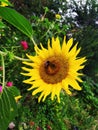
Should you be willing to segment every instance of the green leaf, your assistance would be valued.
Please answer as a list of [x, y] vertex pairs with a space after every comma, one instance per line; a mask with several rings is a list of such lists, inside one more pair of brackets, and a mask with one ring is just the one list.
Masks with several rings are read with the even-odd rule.
[[[3, 2], [4, 4], [5, 2], [6, 6], [13, 6], [9, 1], [5, 0], [0, 0], [0, 2]], [[2, 7], [2, 3], [1, 3], [1, 5]]]
[[9, 124], [14, 118], [17, 112], [17, 107], [14, 97], [9, 90], [5, 88], [3, 91], [3, 92], [0, 98], [0, 130], [7, 130]]
[[13, 9], [6, 7], [0, 7], [0, 16], [5, 20], [21, 31], [23, 33], [29, 37], [30, 39], [32, 37], [33, 33], [32, 27], [28, 20], [22, 15]]
[[3, 28], [5, 28], [5, 24], [1, 21], [0, 22], [0, 29]]
[[14, 53], [13, 52], [9, 52], [8, 55], [10, 61], [12, 61], [14, 58]]
[[14, 86], [10, 87], [7, 87], [8, 90], [9, 88], [9, 90], [14, 97], [17, 96], [21, 95], [20, 94], [20, 92], [18, 88]]

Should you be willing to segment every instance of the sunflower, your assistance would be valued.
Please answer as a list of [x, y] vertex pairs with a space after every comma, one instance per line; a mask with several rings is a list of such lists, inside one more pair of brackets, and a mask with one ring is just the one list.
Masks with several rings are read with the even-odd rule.
[[63, 88], [67, 94], [71, 95], [72, 93], [70, 89], [71, 87], [76, 90], [81, 90], [81, 88], [78, 83], [79, 82], [77, 81], [82, 82], [82, 81], [79, 76], [84, 75], [78, 71], [84, 68], [84, 67], [83, 63], [87, 60], [86, 59], [85, 57], [81, 58], [77, 58], [77, 56], [79, 53], [81, 49], [77, 49], [77, 45], [76, 43], [73, 47], [73, 38], [71, 38], [66, 44], [66, 38], [65, 36], [62, 44], [61, 46], [60, 41], [58, 37], [56, 38], [53, 37], [51, 42], [52, 42], [50, 46], [50, 40], [48, 40], [48, 45], [47, 49], [42, 46], [42, 44], [40, 44], [40, 49], [36, 44], [35, 47], [36, 54], [37, 55], [33, 56], [26, 54], [27, 56], [30, 60], [30, 62], [28, 61], [22, 63], [26, 65], [29, 67], [22, 67], [22, 69], [26, 72], [21, 73], [22, 75], [29, 76], [29, 79], [24, 80], [24, 81], [22, 82], [33, 85], [27, 90], [31, 90], [33, 89], [32, 95], [37, 95], [35, 94], [40, 93], [40, 95], [38, 99], [38, 102], [43, 101], [45, 100], [47, 96], [51, 94], [51, 99], [53, 100], [56, 95], [58, 102], [60, 102], [60, 93]]

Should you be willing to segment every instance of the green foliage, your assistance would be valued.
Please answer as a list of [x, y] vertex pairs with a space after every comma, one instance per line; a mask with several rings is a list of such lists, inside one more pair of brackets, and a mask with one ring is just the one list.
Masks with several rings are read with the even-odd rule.
[[[3, 55], [5, 63], [5, 67], [4, 64], [3, 65], [3, 73], [5, 72], [6, 76], [5, 74], [4, 78], [1, 78], [1, 84], [5, 84], [4, 82], [9, 81], [13, 81], [15, 85], [16, 82], [18, 87], [20, 87], [21, 86], [21, 92], [23, 92], [25, 93], [24, 89], [21, 85], [21, 83], [22, 84], [20, 79], [22, 79], [21, 76], [18, 76], [20, 72], [19, 63], [20, 62], [15, 61], [15, 58], [20, 60], [23, 59], [16, 56], [17, 54], [20, 55], [22, 54], [22, 57], [24, 57], [25, 52], [21, 50], [21, 47], [19, 47], [19, 43], [17, 46], [16, 42], [19, 42], [21, 37], [25, 37], [19, 31], [26, 35], [32, 40], [32, 32], [33, 32], [32, 28], [27, 19], [14, 10], [7, 7], [1, 7], [0, 10], [0, 16], [6, 21], [4, 21], [2, 22], [1, 35], [1, 49], [0, 54]], [[37, 35], [35, 35], [36, 39], [40, 36], [38, 35], [43, 35], [43, 37], [39, 38], [39, 41], [43, 40], [46, 36], [46, 42], [49, 37], [55, 36], [58, 34], [60, 34], [61, 29], [59, 21], [51, 22], [46, 18], [42, 19], [37, 18], [34, 24], [34, 21], [33, 23], [34, 35], [38, 31]], [[3, 126], [2, 129], [6, 129], [11, 121], [13, 120], [16, 115], [16, 113], [17, 112], [12, 112], [13, 116], [10, 113], [10, 108], [11, 106], [16, 108], [16, 111], [17, 111], [16, 103], [13, 103], [14, 97], [20, 95], [20, 93], [14, 86], [12, 87], [7, 88], [8, 92], [10, 92], [10, 95], [12, 95], [12, 97], [8, 96], [10, 97], [7, 99], [5, 104], [3, 104], [2, 109], [7, 107], [6, 105], [7, 103], [9, 106], [8, 105], [8, 110], [7, 116], [10, 118], [6, 118], [4, 115], [3, 121], [1, 118], [1, 122], [4, 122], [5, 120], [6, 124], [4, 128]], [[39, 116], [35, 119], [37, 123], [40, 127], [46, 127], [46, 120], [48, 123], [48, 118], [44, 117], [45, 113], [42, 116], [44, 120], [40, 125], [40, 122], [38, 122], [40, 116]], [[29, 114], [28, 117], [28, 119], [31, 114], [30, 113], [30, 107], [29, 107], [27, 113], [26, 113], [25, 109], [27, 110], [24, 106], [23, 111], [23, 115], [26, 116], [26, 114]], [[3, 100], [4, 96], [5, 98], [7, 97], [5, 94], [5, 87], [1, 97], [3, 96], [3, 98], [1, 98], [1, 102], [3, 102], [4, 98]], [[4, 29], [3, 27], [3, 22], [7, 25]], [[62, 35], [63, 35], [67, 32], [65, 32], [63, 30]], [[67, 28], [67, 24], [64, 29], [65, 31]], [[17, 120], [16, 121], [17, 126], [19, 125]], [[15, 74], [16, 75], [12, 76], [14, 72]], [[47, 11], [49, 10], [45, 10], [45, 14]], [[39, 30], [42, 30], [42, 32], [39, 32]], [[62, 124], [62, 121], [60, 121], [60, 124]], [[37, 111], [39, 114], [39, 109]], [[3, 116], [5, 112], [4, 110], [3, 114]], [[55, 120], [52, 121], [55, 123]], [[25, 122], [25, 118], [24, 116], [24, 120]], [[54, 32], [51, 31], [55, 30], [54, 31]], [[39, 105], [38, 105], [39, 107], [41, 106]], [[51, 118], [54, 119], [54, 117]], [[1, 125], [4, 126], [4, 124]], [[60, 127], [59, 124], [58, 127]], [[34, 28], [37, 27], [39, 28]], [[13, 31], [14, 28], [14, 33]], [[41, 33], [44, 32], [43, 34]], [[14, 69], [9, 69], [12, 68]], [[34, 18], [33, 20], [35, 20]], [[20, 36], [18, 35], [22, 35]], [[5, 44], [4, 42], [5, 40]], [[3, 83], [2, 82], [3, 79]], [[17, 82], [18, 80], [18, 84]], [[42, 111], [44, 111], [43, 109]], [[54, 33], [56, 34], [53, 34]], [[20, 65], [21, 67], [21, 64]], [[5, 68], [5, 71], [4, 69]], [[22, 109], [22, 106], [21, 107]], [[21, 113], [22, 115], [22, 112]], [[2, 118], [2, 115], [1, 116]], [[9, 104], [10, 103], [10, 105]]]
[[55, 14], [58, 14], [60, 9], [61, 11], [62, 9], [62, 14], [66, 13], [67, 6], [66, 4], [66, 0], [32, 0], [34, 1], [30, 0], [25, 0], [21, 1], [11, 0], [14, 4], [14, 6], [15, 10], [16, 10], [22, 14], [26, 17], [28, 18], [32, 17], [32, 15], [39, 17], [43, 15], [44, 15], [45, 9], [46, 8], [48, 8], [48, 14], [47, 12], [46, 17], [50, 19], [50, 20], [54, 20], [55, 18]]
[[17, 112], [17, 107], [16, 102], [13, 95], [12, 95], [10, 90], [8, 89], [10, 88], [5, 88], [2, 93], [1, 95], [0, 93], [0, 130], [6, 130], [7, 129], [10, 122], [14, 119]]
[[5, 27], [5, 25], [1, 20], [0, 23], [0, 29]]
[[40, 43], [45, 43], [49, 40], [48, 39], [54, 36], [54, 37], [58, 36], [62, 36], [61, 37], [65, 36], [67, 31], [70, 27], [69, 26], [65, 24], [66, 25], [61, 25], [61, 22], [60, 22], [62, 19], [59, 20], [55, 18], [55, 20], [51, 21], [47, 18], [44, 17], [46, 16], [42, 16], [42, 18], [37, 17], [33, 16], [31, 18], [33, 30], [34, 32], [34, 37], [37, 42], [38, 43], [42, 42]]
[[79, 29], [78, 32], [77, 32], [74, 34], [78, 41], [80, 46], [82, 47], [81, 55], [86, 55], [86, 57], [90, 59], [90, 58], [95, 56], [97, 52], [98, 44], [98, 36], [97, 38], [98, 29], [97, 28], [95, 29], [94, 27], [90, 26], [86, 27], [82, 28], [84, 29]]
[[[66, 35], [68, 30], [71, 29], [69, 25], [65, 24], [66, 19], [64, 19], [61, 15], [61, 19], [55, 19], [55, 15], [59, 10], [59, 6], [62, 10], [62, 15], [66, 10], [66, 0], [62, 1], [51, 1], [46, 0], [34, 1], [34, 3], [30, 4], [30, 0], [24, 2], [27, 2], [30, 8], [27, 13], [25, 8], [21, 8], [22, 12], [24, 16], [14, 10], [8, 7], [0, 7], [0, 17], [1, 15], [0, 24], [0, 55], [4, 57], [5, 67], [5, 77], [3, 75], [4, 71], [0, 70], [0, 85], [4, 84], [8, 81], [13, 81], [15, 86], [7, 88], [6, 85], [3, 91], [0, 96], [0, 103], [1, 107], [0, 116], [0, 120], [2, 127], [2, 129], [0, 124], [0, 130], [6, 130], [10, 122], [14, 121], [16, 126], [15, 129], [20, 130], [35, 130], [39, 129], [44, 130], [88, 130], [97, 129], [98, 125], [96, 125], [98, 122], [98, 110], [97, 112], [98, 106], [98, 85], [97, 81], [98, 73], [98, 62], [97, 64], [98, 58], [98, 40], [97, 36], [98, 30], [95, 26], [86, 26], [82, 28], [76, 29], [76, 34], [75, 32], [74, 36], [78, 42], [79, 40], [79, 46], [82, 46], [82, 50], [80, 56], [86, 56], [88, 60], [85, 68], [84, 73], [89, 75], [90, 78], [85, 75], [84, 82], [80, 84], [83, 89], [81, 92], [73, 92], [73, 96], [69, 96], [65, 94], [62, 89], [61, 96], [61, 102], [57, 104], [56, 100], [53, 101], [52, 102], [48, 96], [46, 100], [47, 101], [38, 103], [38, 95], [32, 96], [27, 90], [28, 86], [22, 83], [24, 78], [20, 74], [22, 64], [21, 61], [25, 61], [25, 53], [29, 53], [33, 55], [35, 54], [32, 42], [35, 44], [34, 39], [38, 45], [41, 41], [43, 44], [43, 46], [47, 46], [47, 40], [53, 36], [60, 36], [61, 38]], [[28, 42], [29, 47], [28, 50], [23, 50], [20, 43], [23, 40], [29, 41]], [[19, 95], [22, 94], [22, 99], [16, 104], [14, 97]], [[2, 65], [2, 60], [0, 60], [0, 68]], [[24, 17], [25, 16], [29, 18], [28, 20]], [[37, 6], [37, 8], [33, 8], [33, 6]], [[79, 7], [78, 10], [83, 11]], [[89, 16], [92, 16], [90, 11]], [[65, 2], [64, 5], [61, 3]], [[88, 6], [86, 4], [85, 8]], [[16, 110], [18, 106], [18, 111]], [[90, 20], [88, 19], [87, 23]], [[84, 19], [85, 21], [86, 15]], [[5, 79], [5, 83], [3, 80]], [[94, 16], [95, 19], [95, 13]], [[93, 10], [93, 5], [92, 8]], [[32, 12], [33, 9], [33, 14]]]
[[[21, 103], [22, 103], [24, 107], [23, 106], [22, 108], [20, 103], [18, 109], [17, 121], [24, 122], [25, 126], [22, 124], [18, 123], [16, 128], [19, 129], [19, 128], [24, 129], [24, 126], [26, 130], [30, 129], [31, 130], [36, 130], [38, 127], [43, 130], [52, 130], [50, 129], [57, 130], [74, 130], [75, 128], [80, 130], [87, 129], [85, 130], [90, 130], [95, 124], [95, 120], [97, 120], [97, 118], [94, 113], [95, 112], [91, 113], [93, 106], [91, 109], [91, 105], [93, 105], [93, 101], [90, 105], [89, 100], [86, 100], [86, 101], [85, 105], [84, 102], [81, 98], [81, 96], [79, 93], [75, 96], [71, 97], [67, 95], [62, 91], [61, 96], [61, 101], [62, 102], [58, 103], [55, 101], [57, 100], [51, 101], [48, 96], [47, 101], [38, 103], [37, 101], [37, 97], [31, 97], [31, 95], [30, 94], [26, 94], [24, 98]], [[30, 122], [33, 122], [33, 125], [30, 125]], [[89, 91], [87, 87], [85, 91]], [[87, 97], [85, 96], [83, 97], [82, 98], [84, 99]]]
[[83, 83], [83, 90], [80, 95], [80, 97], [85, 103], [89, 104], [91, 108], [91, 113], [92, 111], [92, 109], [96, 108], [94, 109], [98, 109], [98, 84], [94, 82], [91, 78], [86, 76], [86, 79]]
[[98, 59], [98, 50], [97, 52], [98, 48], [98, 38], [97, 36], [98, 30], [95, 26], [95, 28], [91, 26], [87, 26], [89, 27], [84, 27], [83, 29], [79, 29], [79, 31], [75, 33], [74, 32], [74, 37], [76, 37], [76, 41], [80, 42], [79, 43], [79, 47], [80, 45], [82, 48], [82, 50], [80, 54], [81, 56], [85, 56], [87, 57], [87, 61], [86, 65], [87, 64], [84, 70], [84, 73], [87, 74], [87, 75], [92, 77], [95, 82], [98, 82], [97, 77], [98, 79], [98, 61], [97, 63]]
[[21, 31], [30, 38], [32, 37], [32, 32], [33, 34], [32, 29], [32, 28], [29, 22], [24, 16], [20, 14], [16, 11], [12, 9], [5, 7], [0, 7], [0, 16], [5, 20]]

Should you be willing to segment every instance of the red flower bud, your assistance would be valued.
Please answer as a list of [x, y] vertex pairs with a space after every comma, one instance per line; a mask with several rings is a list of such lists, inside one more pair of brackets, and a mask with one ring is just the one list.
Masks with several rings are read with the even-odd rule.
[[21, 44], [24, 50], [27, 50], [28, 48], [28, 43], [25, 41], [21, 41]]
[[8, 82], [7, 81], [6, 86], [11, 87], [13, 86], [13, 83], [12, 82]]

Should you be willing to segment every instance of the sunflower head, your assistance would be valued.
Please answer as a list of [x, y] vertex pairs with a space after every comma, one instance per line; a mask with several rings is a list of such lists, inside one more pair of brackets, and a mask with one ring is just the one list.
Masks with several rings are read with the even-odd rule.
[[57, 97], [58, 102], [60, 102], [60, 94], [61, 90], [65, 90], [66, 93], [70, 95], [72, 94], [71, 90], [70, 89], [71, 87], [76, 90], [81, 90], [81, 88], [78, 83], [83, 81], [79, 77], [83, 74], [78, 71], [84, 68], [84, 67], [83, 63], [87, 60], [86, 59], [85, 57], [81, 58], [76, 57], [79, 53], [81, 48], [77, 49], [77, 45], [76, 43], [73, 47], [73, 38], [71, 38], [66, 44], [66, 38], [65, 36], [63, 42], [61, 45], [58, 37], [56, 38], [54, 38], [53, 36], [51, 45], [50, 46], [50, 41], [48, 41], [48, 45], [47, 49], [42, 46], [40, 43], [41, 49], [40, 48], [39, 49], [37, 45], [35, 46], [36, 56], [32, 56], [27, 54], [27, 56], [30, 60], [30, 62], [22, 62], [28, 67], [22, 67], [22, 69], [26, 72], [21, 73], [22, 75], [29, 76], [29, 79], [23, 81], [24, 83], [31, 84], [31, 87], [27, 90], [31, 90], [34, 89], [32, 93], [32, 95], [34, 95], [38, 93], [40, 93], [38, 100], [40, 103], [40, 100], [44, 101], [45, 100], [47, 96], [51, 94], [51, 99], [53, 100], [56, 95]]

